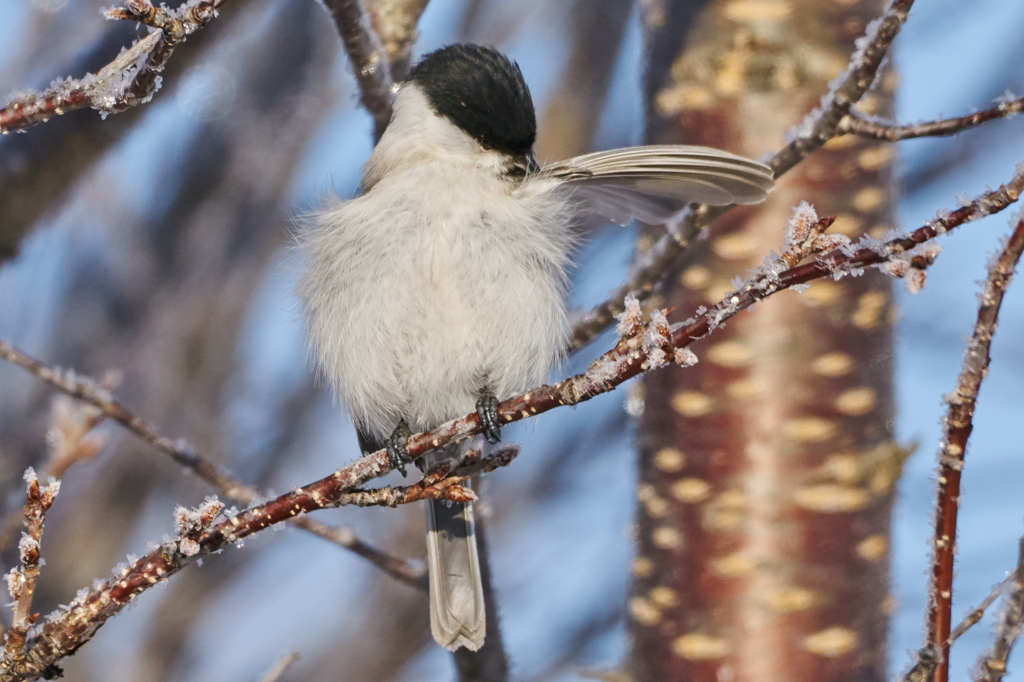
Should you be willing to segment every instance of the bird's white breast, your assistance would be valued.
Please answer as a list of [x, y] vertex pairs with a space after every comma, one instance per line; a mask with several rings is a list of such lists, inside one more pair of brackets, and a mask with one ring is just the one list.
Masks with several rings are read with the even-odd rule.
[[526, 184], [517, 189], [494, 173], [441, 160], [388, 169], [362, 197], [337, 202], [312, 217], [301, 241], [310, 266], [302, 282], [312, 353], [320, 370], [349, 409], [358, 427], [379, 438], [387, 437], [402, 418], [416, 431], [473, 410], [480, 389], [488, 388], [502, 399], [542, 382], [564, 347], [568, 331], [564, 299], [571, 240], [569, 210], [564, 199]]

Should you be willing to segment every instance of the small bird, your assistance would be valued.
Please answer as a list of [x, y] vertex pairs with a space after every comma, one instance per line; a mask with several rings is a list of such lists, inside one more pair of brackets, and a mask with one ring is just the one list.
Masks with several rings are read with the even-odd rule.
[[[476, 409], [489, 444], [500, 439], [497, 396], [509, 397], [542, 383], [565, 350], [570, 330], [565, 300], [576, 220], [589, 212], [625, 225], [633, 219], [652, 224], [665, 223], [692, 201], [715, 205], [760, 203], [773, 185], [772, 171], [761, 163], [708, 147], [663, 145], [601, 151], [541, 166], [532, 155], [537, 124], [531, 95], [518, 65], [491, 47], [456, 43], [425, 55], [397, 90], [391, 119], [366, 164], [358, 196], [348, 201], [336, 198], [309, 216], [298, 241], [309, 262], [299, 288], [305, 305], [311, 358], [352, 416], [364, 453], [386, 447], [393, 464], [404, 474], [406, 436]], [[431, 630], [436, 642], [450, 649], [480, 649], [485, 639], [486, 621], [472, 505], [430, 502], [427, 537]], [[426, 457], [425, 470], [476, 445], [461, 443]]]

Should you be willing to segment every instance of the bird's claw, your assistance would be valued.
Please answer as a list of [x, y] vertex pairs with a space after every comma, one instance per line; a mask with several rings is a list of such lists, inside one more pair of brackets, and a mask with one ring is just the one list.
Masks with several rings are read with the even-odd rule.
[[500, 441], [501, 427], [499, 420], [497, 409], [499, 404], [497, 398], [492, 394], [487, 393], [481, 396], [476, 403], [476, 411], [481, 424], [483, 434], [488, 443], [493, 444]]
[[386, 446], [388, 458], [393, 468], [399, 472], [404, 478], [407, 475], [405, 463], [411, 461], [406, 446], [406, 442], [412, 433], [407, 424], [403, 419], [396, 427], [388, 439]]

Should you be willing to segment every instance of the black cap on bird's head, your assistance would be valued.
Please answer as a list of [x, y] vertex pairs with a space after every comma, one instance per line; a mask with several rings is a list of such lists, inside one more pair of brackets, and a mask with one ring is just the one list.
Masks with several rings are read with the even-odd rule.
[[536, 136], [536, 122], [532, 98], [518, 65], [493, 48], [470, 44], [454, 44], [427, 54], [410, 72], [409, 80], [420, 87], [436, 112], [445, 117], [480, 143], [483, 147], [516, 156], [529, 155]]

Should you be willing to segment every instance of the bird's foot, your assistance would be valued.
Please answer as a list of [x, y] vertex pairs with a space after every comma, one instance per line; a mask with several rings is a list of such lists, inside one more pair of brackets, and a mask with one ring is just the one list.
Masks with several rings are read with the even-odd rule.
[[396, 427], [388, 439], [386, 446], [388, 458], [393, 468], [399, 472], [403, 477], [407, 475], [405, 467], [405, 463], [411, 461], [406, 446], [406, 442], [412, 434], [407, 423], [402, 419]]
[[489, 392], [484, 392], [476, 403], [476, 411], [480, 421], [483, 434], [488, 443], [494, 444], [500, 441], [501, 427], [497, 410], [499, 404], [497, 398]]

